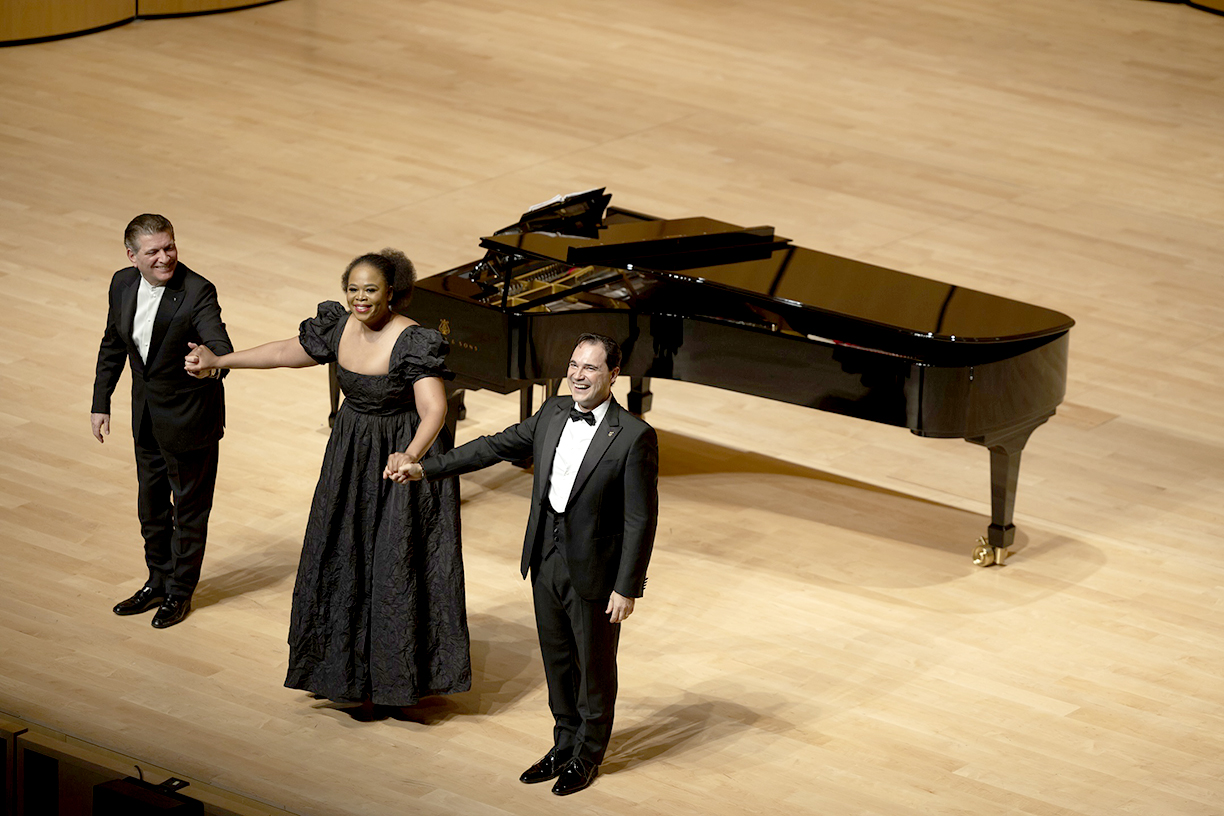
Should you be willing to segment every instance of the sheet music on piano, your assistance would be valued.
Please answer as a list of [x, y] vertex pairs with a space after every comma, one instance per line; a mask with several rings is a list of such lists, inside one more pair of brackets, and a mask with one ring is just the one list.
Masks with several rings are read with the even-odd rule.
[[600, 187], [566, 194], [558, 194], [547, 200], [536, 204], [529, 207], [526, 212], [531, 213], [553, 205], [558, 204], [579, 198], [583, 198], [602, 193], [605, 188]]

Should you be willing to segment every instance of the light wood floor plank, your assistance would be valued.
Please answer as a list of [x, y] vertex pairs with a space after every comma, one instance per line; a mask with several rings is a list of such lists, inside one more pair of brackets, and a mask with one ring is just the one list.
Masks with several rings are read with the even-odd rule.
[[[1121, 0], [927, 0], [520, 2], [497, 0], [292, 0], [230, 14], [137, 23], [81, 38], [0, 51], [0, 481], [0, 714], [119, 763], [125, 758], [296, 814], [742, 814], [1014, 813], [1047, 816], [1218, 814], [1224, 795], [1224, 558], [1224, 242], [1224, 107], [1221, 103], [1223, 18], [1175, 4]], [[424, 701], [401, 717], [362, 723], [340, 708], [283, 688], [287, 619], [303, 526], [327, 435], [324, 371], [238, 372], [227, 380], [229, 419], [203, 582], [188, 623], [162, 633], [108, 610], [140, 583], [141, 562], [125, 378], [104, 447], [89, 438], [87, 412], [110, 272], [125, 264], [119, 233], [135, 213], [161, 211], [176, 223], [182, 259], [217, 283], [232, 338], [242, 347], [290, 336], [320, 301], [339, 297], [339, 273], [352, 256], [388, 245], [405, 249], [426, 276], [478, 257], [477, 240], [553, 194], [606, 185], [616, 204], [669, 217], [703, 215], [748, 225], [769, 224], [798, 244], [1058, 309], [1074, 316], [1067, 401], [1026, 448], [1017, 505], [1017, 553], [1003, 569], [978, 570], [968, 556], [990, 510], [985, 450], [700, 386], [656, 380], [651, 422], [660, 430], [662, 515], [648, 594], [624, 634], [617, 733], [597, 785], [567, 801], [514, 780], [548, 745], [549, 725], [528, 590], [516, 572], [531, 477], [508, 464], [463, 478], [464, 550], [474, 671], [472, 692]], [[517, 418], [516, 398], [472, 393], [460, 440], [499, 430]]]

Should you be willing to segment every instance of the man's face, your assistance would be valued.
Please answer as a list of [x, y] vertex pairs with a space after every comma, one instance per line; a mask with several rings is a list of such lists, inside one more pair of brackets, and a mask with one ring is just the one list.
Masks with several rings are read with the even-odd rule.
[[601, 404], [610, 396], [612, 387], [620, 368], [609, 370], [606, 363], [606, 353], [601, 343], [584, 343], [576, 347], [569, 362], [567, 378], [575, 403], [582, 410], [589, 411]]
[[139, 247], [137, 251], [127, 250], [128, 258], [147, 282], [155, 286], [164, 285], [172, 278], [177, 264], [177, 250], [173, 234], [166, 232], [138, 236]]

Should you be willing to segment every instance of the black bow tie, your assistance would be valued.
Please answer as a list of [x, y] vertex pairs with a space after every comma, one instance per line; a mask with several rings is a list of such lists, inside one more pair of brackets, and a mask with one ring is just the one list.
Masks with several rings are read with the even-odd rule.
[[575, 406], [571, 406], [569, 414], [569, 418], [571, 421], [578, 420], [586, 422], [591, 426], [595, 426], [595, 417], [593, 412], [585, 412], [581, 411]]

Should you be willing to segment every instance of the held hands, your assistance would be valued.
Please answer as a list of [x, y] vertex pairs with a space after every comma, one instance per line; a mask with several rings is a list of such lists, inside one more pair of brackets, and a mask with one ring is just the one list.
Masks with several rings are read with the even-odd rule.
[[192, 376], [198, 378], [216, 377], [218, 373], [216, 365], [217, 357], [205, 346], [189, 342], [188, 345], [191, 350], [185, 357], [185, 370]]
[[623, 622], [634, 611], [635, 599], [631, 597], [626, 597], [614, 591], [611, 594], [605, 613], [610, 615], [610, 622], [614, 624]]
[[383, 474], [383, 479], [389, 479], [400, 484], [405, 484], [411, 481], [419, 481], [424, 477], [423, 470], [417, 460], [408, 454], [398, 452], [390, 455]]

